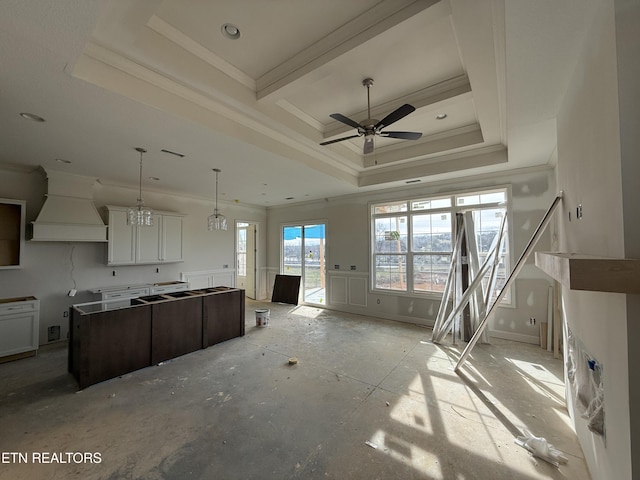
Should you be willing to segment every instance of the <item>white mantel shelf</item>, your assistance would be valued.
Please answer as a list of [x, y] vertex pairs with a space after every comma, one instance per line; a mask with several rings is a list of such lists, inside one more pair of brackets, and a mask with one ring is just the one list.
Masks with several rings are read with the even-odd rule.
[[640, 259], [634, 259], [616, 258], [567, 253], [535, 252], [535, 265], [564, 286], [572, 290], [594, 291], [633, 294], [640, 294]]

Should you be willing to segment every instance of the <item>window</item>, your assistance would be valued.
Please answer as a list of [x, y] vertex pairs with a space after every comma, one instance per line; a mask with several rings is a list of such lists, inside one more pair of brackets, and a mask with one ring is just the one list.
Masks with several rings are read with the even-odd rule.
[[237, 234], [237, 276], [246, 276], [247, 274], [246, 270], [247, 264], [247, 231], [248, 223], [238, 223]]
[[[372, 284], [374, 290], [402, 292], [416, 294], [443, 293], [450, 268], [455, 240], [455, 218], [457, 213], [472, 212], [480, 266], [485, 259], [499, 230], [502, 218], [506, 213], [507, 189], [472, 192], [375, 204], [371, 205], [372, 244]], [[499, 256], [496, 287], [501, 289], [508, 277], [510, 261], [507, 235]], [[510, 303], [510, 296], [508, 292], [503, 302]]]

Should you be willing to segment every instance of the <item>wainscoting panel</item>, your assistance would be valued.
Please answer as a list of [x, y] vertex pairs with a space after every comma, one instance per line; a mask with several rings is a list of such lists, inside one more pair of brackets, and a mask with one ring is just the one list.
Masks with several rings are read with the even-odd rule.
[[332, 275], [330, 278], [330, 300], [332, 304], [348, 304], [348, 282], [346, 277], [342, 276], [336, 276]]
[[269, 300], [272, 298], [274, 283], [275, 285], [275, 279], [279, 272], [278, 268], [269, 267], [266, 273], [267, 277], [267, 289], [265, 298]]
[[349, 277], [349, 293], [348, 297], [350, 306], [351, 305], [366, 307], [367, 305], [367, 277]]
[[208, 288], [218, 286], [222, 286], [235, 287], [235, 270], [225, 269], [219, 270], [196, 271], [192, 272], [181, 272], [181, 281], [188, 281], [190, 285], [190, 289]]

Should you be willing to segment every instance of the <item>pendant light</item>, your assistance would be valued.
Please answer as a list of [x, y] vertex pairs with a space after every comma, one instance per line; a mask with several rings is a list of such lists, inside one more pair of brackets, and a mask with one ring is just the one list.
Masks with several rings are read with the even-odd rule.
[[142, 174], [143, 154], [147, 152], [147, 150], [138, 146], [135, 150], [140, 153], [139, 192], [139, 197], [138, 195], [136, 206], [130, 207], [127, 212], [127, 222], [129, 225], [148, 226], [153, 226], [153, 214], [152, 210], [144, 206], [144, 202], [142, 198]]
[[227, 230], [227, 220], [225, 216], [219, 213], [218, 206], [218, 175], [221, 171], [219, 168], [212, 169], [215, 174], [215, 202], [214, 213], [208, 217], [208, 231]]

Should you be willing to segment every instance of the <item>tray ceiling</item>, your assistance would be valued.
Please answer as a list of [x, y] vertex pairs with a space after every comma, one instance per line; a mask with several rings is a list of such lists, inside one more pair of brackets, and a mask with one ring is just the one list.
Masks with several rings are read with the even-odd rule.
[[[578, 37], [559, 49], [552, 42], [563, 38], [560, 21], [552, 22], [549, 40], [540, 44], [540, 52], [533, 52], [527, 42], [534, 32], [513, 32], [509, 26], [531, 23], [532, 29], [549, 22], [546, 13], [525, 1], [413, 0], [325, 0], [321, 2], [241, 0], [153, 0], [130, 2], [97, 1], [3, 2], [1, 58], [13, 73], [4, 75], [3, 84], [3, 122], [13, 133], [14, 142], [0, 158], [0, 163], [36, 166], [67, 158], [72, 163], [59, 168], [119, 185], [135, 185], [138, 158], [133, 148], [140, 145], [150, 150], [145, 170], [160, 181], [145, 180], [145, 188], [209, 196], [211, 191], [210, 168], [222, 168], [221, 183], [223, 198], [259, 205], [278, 205], [293, 197], [296, 201], [398, 186], [409, 180], [430, 181], [549, 163], [555, 146], [553, 115], [570, 70], [559, 64], [547, 73], [555, 82], [553, 95], [546, 96], [522, 73], [536, 70], [530, 60], [552, 52], [566, 59], [578, 49], [589, 14], [566, 20], [565, 28]], [[337, 112], [362, 123], [367, 117], [367, 92], [361, 81], [369, 76], [375, 80], [370, 92], [372, 117], [380, 119], [406, 102], [417, 108], [389, 129], [422, 132], [420, 140], [412, 141], [377, 137], [374, 153], [363, 155], [363, 137], [320, 147], [322, 141], [354, 134], [356, 130], [328, 117]], [[48, 119], [33, 146], [34, 127], [17, 118], [17, 111], [30, 111]], [[221, 34], [224, 23], [232, 23], [240, 29], [240, 39], [232, 40]], [[536, 104], [538, 114], [512, 112], [507, 107], [512, 98], [525, 109]], [[508, 143], [513, 124], [514, 139], [523, 139], [526, 151]], [[554, 6], [563, 19], [575, 1]], [[182, 159], [161, 152], [162, 148], [186, 154]], [[508, 83], [512, 71], [518, 83]], [[531, 136], [521, 134], [531, 125]]]

